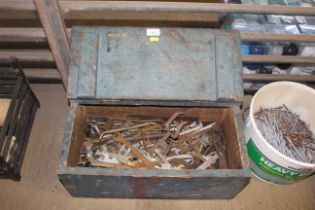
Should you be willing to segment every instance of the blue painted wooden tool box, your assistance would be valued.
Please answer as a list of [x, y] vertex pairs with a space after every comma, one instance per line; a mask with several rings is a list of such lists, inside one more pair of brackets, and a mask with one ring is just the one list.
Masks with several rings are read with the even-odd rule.
[[[126, 27], [76, 27], [72, 29], [71, 52], [71, 63], [69, 79], [68, 96], [71, 106], [65, 133], [59, 172], [60, 180], [71, 195], [83, 197], [130, 198], [203, 199], [221, 199], [232, 198], [246, 186], [250, 178], [247, 154], [243, 133], [243, 126], [239, 107], [242, 101], [243, 93], [241, 74], [240, 43], [240, 37], [238, 32], [206, 29], [172, 28], [153, 29]], [[176, 111], [183, 111], [187, 116], [198, 117], [205, 120], [218, 122], [222, 127], [225, 137], [225, 153], [226, 161], [219, 169], [207, 170], [180, 170], [100, 168], [78, 167], [81, 146], [84, 140], [84, 119], [89, 116], [114, 116], [123, 117], [127, 114], [169, 116]]]

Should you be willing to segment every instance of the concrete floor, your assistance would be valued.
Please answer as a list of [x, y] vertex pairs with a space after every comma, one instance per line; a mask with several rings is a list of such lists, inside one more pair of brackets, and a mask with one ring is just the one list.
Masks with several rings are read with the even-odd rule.
[[32, 85], [33, 89], [40, 100], [41, 106], [36, 116], [24, 161], [22, 171], [22, 178], [20, 182], [16, 182], [8, 180], [0, 180], [0, 209], [22, 209], [26, 210], [43, 209], [65, 209], [69, 210], [73, 209], [77, 210], [82, 209], [128, 209], [132, 210], [151, 209], [185, 209], [189, 210], [196, 209], [252, 209], [256, 210], [263, 209], [284, 209], [288, 210], [307, 209], [315, 209], [315, 176], [296, 184], [289, 186], [275, 186], [261, 182], [255, 178], [252, 178], [249, 185], [235, 198], [231, 200], [149, 200], [127, 199], [92, 199], [74, 198], [70, 196], [58, 180], [57, 171], [68, 107], [65, 93], [61, 85], [51, 84], [53, 85]]

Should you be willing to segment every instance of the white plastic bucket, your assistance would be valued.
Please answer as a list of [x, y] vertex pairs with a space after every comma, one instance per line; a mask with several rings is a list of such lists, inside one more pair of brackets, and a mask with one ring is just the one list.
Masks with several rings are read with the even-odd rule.
[[265, 108], [273, 108], [278, 107], [284, 104], [293, 112], [298, 114], [303, 121], [310, 125], [310, 129], [314, 134], [315, 130], [315, 90], [302, 84], [291, 82], [274, 82], [262, 87], [254, 96], [251, 102], [249, 114], [245, 126], [245, 136], [247, 144], [248, 154], [250, 158], [250, 166], [253, 174], [264, 181], [279, 184], [291, 184], [306, 178], [315, 173], [315, 164], [305, 163], [286, 156], [282, 154], [278, 151], [270, 144], [266, 140], [258, 129], [254, 119], [254, 113], [258, 111], [260, 107]]

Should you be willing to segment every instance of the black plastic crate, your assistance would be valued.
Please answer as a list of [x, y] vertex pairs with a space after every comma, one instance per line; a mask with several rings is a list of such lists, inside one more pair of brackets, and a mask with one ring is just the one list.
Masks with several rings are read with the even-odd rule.
[[0, 107], [7, 103], [8, 105], [7, 111], [3, 121], [0, 124], [0, 178], [9, 178], [18, 181], [20, 178], [20, 172], [29, 137], [36, 111], [40, 104], [38, 100], [32, 91], [30, 86], [21, 68], [14, 62], [11, 61], [6, 67], [0, 67]]

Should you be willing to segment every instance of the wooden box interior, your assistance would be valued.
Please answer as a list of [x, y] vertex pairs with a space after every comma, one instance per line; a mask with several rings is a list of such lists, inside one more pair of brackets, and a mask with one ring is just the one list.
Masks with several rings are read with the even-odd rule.
[[122, 106], [78, 105], [75, 111], [75, 115], [70, 145], [69, 148], [69, 154], [67, 160], [67, 167], [77, 167], [80, 156], [80, 150], [85, 138], [86, 118], [89, 117], [108, 117], [123, 118], [129, 115], [146, 116], [154, 116], [167, 119], [174, 113], [178, 111], [184, 112], [186, 117], [198, 118], [202, 122], [214, 122], [219, 123], [223, 131], [225, 148], [225, 153], [222, 159], [221, 157], [217, 164], [217, 168], [222, 169], [242, 169], [242, 164], [241, 157], [235, 119], [235, 110], [232, 108], [202, 108], [196, 107], [192, 108], [174, 107], [136, 106]]

